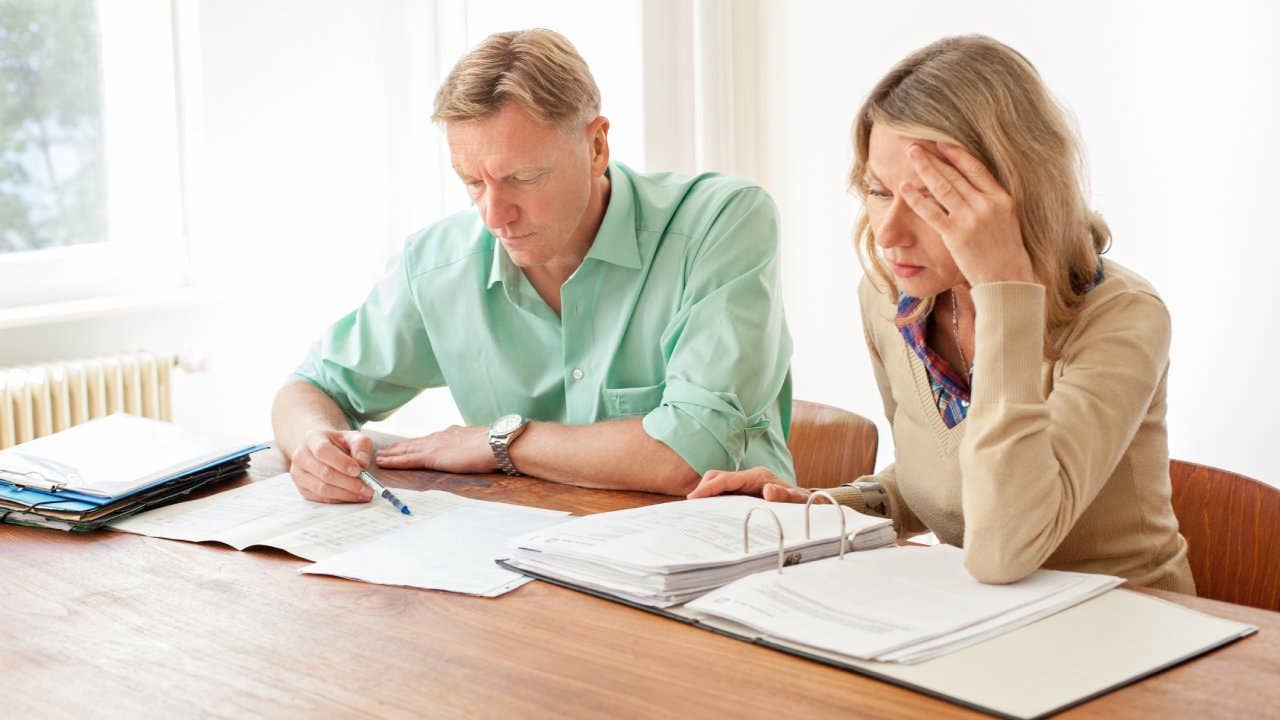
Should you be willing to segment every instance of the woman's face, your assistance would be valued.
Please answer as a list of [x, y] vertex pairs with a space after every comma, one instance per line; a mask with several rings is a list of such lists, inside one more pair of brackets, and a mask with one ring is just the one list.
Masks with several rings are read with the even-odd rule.
[[907, 155], [907, 150], [913, 143], [940, 158], [934, 142], [905, 137], [879, 124], [874, 124], [871, 129], [866, 175], [863, 180], [866, 190], [866, 207], [874, 237], [893, 273], [899, 290], [907, 295], [920, 298], [930, 298], [964, 283], [965, 279], [954, 261], [941, 236], [910, 208], [897, 190], [903, 182], [910, 183], [928, 197], [928, 191], [917, 175]]

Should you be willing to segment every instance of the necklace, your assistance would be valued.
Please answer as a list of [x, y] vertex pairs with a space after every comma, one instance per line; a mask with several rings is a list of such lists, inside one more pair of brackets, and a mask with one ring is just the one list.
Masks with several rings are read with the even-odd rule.
[[952, 332], [956, 347], [960, 355], [966, 376], [970, 373], [970, 366], [961, 343], [960, 336], [958, 318], [958, 306], [956, 298], [956, 294], [953, 289], [951, 292], [952, 322]]

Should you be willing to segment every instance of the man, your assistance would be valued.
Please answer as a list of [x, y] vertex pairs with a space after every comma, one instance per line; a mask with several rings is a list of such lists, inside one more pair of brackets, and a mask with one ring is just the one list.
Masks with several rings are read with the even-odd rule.
[[[372, 459], [385, 468], [427, 468], [456, 473], [507, 472], [578, 485], [684, 495], [705, 471], [763, 465], [785, 479], [795, 477], [786, 443], [791, 402], [790, 347], [778, 285], [778, 225], [774, 206], [763, 190], [744, 181], [718, 176], [643, 175], [609, 161], [608, 120], [599, 115], [599, 91], [584, 61], [565, 38], [548, 30], [533, 30], [492, 35], [460, 60], [438, 92], [433, 119], [444, 126], [454, 169], [470, 193], [475, 208], [447, 218], [408, 239], [401, 265], [375, 287], [363, 305], [332, 326], [275, 400], [273, 418], [277, 445], [290, 459], [293, 478], [304, 497], [321, 502], [367, 502], [372, 493], [356, 476]], [[370, 438], [350, 429], [389, 414], [427, 387], [448, 385], [467, 425], [374, 450]]]

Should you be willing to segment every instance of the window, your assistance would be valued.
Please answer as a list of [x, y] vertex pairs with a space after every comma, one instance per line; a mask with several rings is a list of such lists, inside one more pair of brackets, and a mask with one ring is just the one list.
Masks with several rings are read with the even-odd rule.
[[13, 0], [0, 6], [0, 184], [0, 252], [16, 252], [104, 240], [105, 236], [105, 184], [103, 166], [101, 71], [95, 12], [90, 0], [59, 2]]
[[89, 0], [0, 0], [0, 308], [179, 287], [186, 254], [183, 239], [172, 6], [163, 0], [120, 3]]

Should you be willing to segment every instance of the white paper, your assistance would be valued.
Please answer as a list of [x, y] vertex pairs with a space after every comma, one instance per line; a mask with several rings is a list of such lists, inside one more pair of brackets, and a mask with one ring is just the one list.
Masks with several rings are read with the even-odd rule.
[[36, 480], [44, 479], [64, 483], [64, 489], [104, 497], [116, 497], [231, 455], [255, 444], [193, 434], [172, 423], [125, 414], [115, 414], [94, 420], [0, 451], [0, 469], [6, 476], [20, 481], [24, 476]]
[[[826, 504], [809, 507], [791, 503], [770, 503], [746, 496], [722, 496], [711, 498], [668, 503], [577, 518], [546, 531], [533, 533], [515, 540], [512, 545], [523, 550], [599, 562], [623, 572], [630, 569], [642, 572], [673, 572], [726, 564], [776, 554], [779, 544], [778, 527], [766, 511], [752, 513], [749, 525], [749, 549], [743, 552], [743, 521], [752, 507], [768, 508], [778, 517], [787, 551], [825, 542], [839, 536], [840, 518], [837, 509], [844, 514], [846, 531], [850, 535], [889, 524], [890, 520], [862, 515], [848, 508]], [[806, 539], [804, 518], [807, 509], [810, 515], [810, 536]]]
[[562, 522], [566, 513], [493, 504], [460, 506], [438, 515], [431, 522], [421, 522], [382, 536], [375, 540], [302, 569], [301, 573], [330, 575], [380, 584], [443, 590], [490, 597], [498, 596], [528, 582], [531, 578], [501, 568], [493, 561], [506, 555], [506, 543], [515, 536]]
[[[1048, 598], [1056, 598], [1057, 609], [1073, 605], [1121, 582], [1117, 577], [1042, 570], [1015, 584], [987, 585], [974, 581], [963, 567], [963, 550], [941, 544], [930, 548], [892, 548], [848, 555], [843, 560], [830, 559], [789, 568], [784, 573], [764, 572], [741, 579], [687, 604], [690, 609], [742, 623], [769, 636], [861, 659], [912, 659], [913, 648], [932, 651], [928, 656], [967, 644], [1010, 629], [1029, 616], [1042, 614]], [[943, 637], [944, 642], [928, 642]]]
[[108, 527], [125, 532], [185, 541], [220, 541], [242, 550], [253, 545], [268, 544], [271, 539], [336, 516], [345, 516], [364, 510], [367, 504], [328, 504], [311, 502], [302, 497], [287, 473], [202, 498], [166, 506], [112, 522]]
[[[253, 546], [274, 547], [308, 560], [318, 561], [362, 545], [382, 535], [437, 518], [441, 514], [463, 506], [508, 508], [517, 506], [466, 498], [442, 491], [414, 491], [396, 488], [394, 492], [412, 511], [406, 516], [378, 496], [368, 503], [316, 503], [303, 498], [287, 473], [217, 494], [156, 509], [110, 523], [111, 529], [155, 537], [199, 542], [206, 541], [222, 542], [241, 550]], [[533, 509], [525, 509], [561, 520], [567, 513]]]

